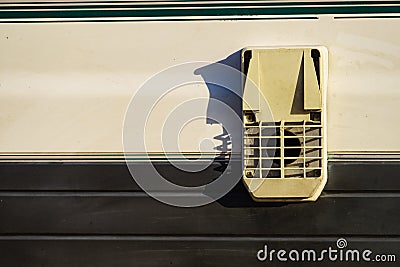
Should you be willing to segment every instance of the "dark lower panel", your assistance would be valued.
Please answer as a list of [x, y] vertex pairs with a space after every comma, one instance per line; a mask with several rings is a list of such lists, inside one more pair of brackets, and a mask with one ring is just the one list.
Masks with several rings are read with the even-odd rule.
[[400, 162], [392, 161], [340, 161], [336, 162], [330, 162], [328, 165], [328, 182], [326, 186], [326, 190], [354, 190], [383, 191], [391, 191], [400, 190]]
[[[141, 191], [140, 187], [135, 183], [124, 163], [27, 163], [0, 163], [0, 190], [38, 190], [42, 191], [51, 190], [108, 191]], [[382, 161], [378, 162], [358, 161], [343, 161], [339, 162], [328, 162], [328, 183], [325, 190], [368, 191], [400, 191], [400, 162]], [[169, 163], [157, 162], [153, 164], [160, 173], [172, 181], [182, 185], [195, 186], [208, 183], [219, 176], [225, 165], [219, 162], [214, 163], [202, 172], [196, 173], [188, 173], [177, 169]], [[143, 167], [138, 163], [137, 168]]]
[[[320, 258], [320, 252], [325, 249], [337, 249], [336, 242], [337, 238], [252, 238], [200, 238], [182, 237], [170, 238], [166, 237], [154, 238], [149, 237], [126, 239], [118, 237], [102, 240], [89, 237], [67, 240], [68, 237], [51, 240], [28, 240], [30, 239], [14, 240], [0, 240], [0, 265], [9, 267], [18, 266], [47, 266], [51, 267], [94, 266], [100, 267], [119, 266], [158, 266], [190, 266], [194, 267], [200, 266], [325, 266], [398, 266], [400, 251], [400, 240], [396, 238], [377, 239], [373, 238], [346, 238], [348, 246], [342, 250], [344, 253], [341, 260], [331, 261], [326, 254], [321, 262], [309, 262], [308, 253], [304, 255], [305, 262], [301, 261], [304, 249], [314, 249], [317, 254], [316, 259]], [[256, 253], [267, 245], [267, 251], [285, 249], [288, 253], [292, 250], [299, 251], [299, 262], [281, 262], [274, 256], [272, 260], [259, 261]], [[380, 260], [384, 254], [387, 259], [389, 255], [394, 255], [396, 262], [372, 262], [378, 254]], [[359, 262], [355, 253], [353, 262], [351, 254], [346, 254], [347, 249], [356, 249], [360, 251]], [[362, 253], [365, 249], [371, 250], [372, 254], [367, 257], [371, 262], [363, 262]], [[313, 254], [309, 257], [313, 261]], [[340, 252], [335, 253], [340, 257]]]
[[[136, 183], [132, 177], [125, 163], [4, 163], [0, 164], [0, 190], [67, 190], [90, 191], [141, 191], [141, 189]], [[203, 171], [195, 173], [189, 173], [178, 169], [166, 162], [155, 162], [153, 165], [162, 176], [177, 184], [189, 186], [196, 186], [208, 183], [221, 175], [221, 171], [225, 165], [222, 163], [215, 162]], [[137, 168], [149, 168], [148, 164], [136, 163]]]
[[28, 234], [32, 233], [71, 234], [96, 234], [185, 235], [298, 235], [400, 235], [400, 196], [395, 194], [350, 194], [324, 195], [316, 202], [291, 204], [269, 203], [257, 203], [251, 200], [247, 193], [231, 193], [217, 202], [199, 208], [179, 208], [166, 205], [138, 192], [139, 193], [124, 196], [87, 194], [57, 194], [51, 195], [33, 193], [12, 195], [4, 194], [0, 195], [0, 234]]

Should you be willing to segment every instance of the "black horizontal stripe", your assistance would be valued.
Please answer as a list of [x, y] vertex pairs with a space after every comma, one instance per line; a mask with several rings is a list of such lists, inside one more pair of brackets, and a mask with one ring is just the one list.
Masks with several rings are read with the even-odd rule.
[[382, 15], [384, 16], [348, 16], [338, 17], [334, 17], [334, 19], [399, 19], [400, 17], [400, 16], [396, 16], [390, 15], [392, 16], [388, 16]]
[[109, 9], [117, 8], [132, 9], [147, 9], [180, 8], [219, 8], [242, 7], [247, 7], [251, 6], [256, 8], [261, 7], [290, 7], [294, 6], [299, 7], [316, 7], [314, 6], [331, 7], [340, 6], [355, 7], [365, 5], [373, 5], [377, 6], [392, 5], [399, 5], [400, 1], [363, 1], [361, 4], [360, 1], [329, 1], [295, 2], [251, 1], [243, 1], [239, 2], [231, 1], [209, 1], [207, 4], [207, 1], [167, 1], [163, 2], [149, 1], [139, 1], [131, 2], [123, 1], [107, 2], [97, 1], [95, 2], [36, 2], [26, 3], [22, 2], [18, 3], [0, 3], [0, 10], [21, 9], [30, 9], [34, 10], [41, 9]]
[[[228, 241], [235, 242], [252, 241], [285, 242], [335, 242], [339, 236], [337, 235], [316, 235], [310, 236], [292, 235], [288, 234], [284, 235], [262, 235], [252, 236], [230, 235], [147, 235], [131, 235], [127, 234], [117, 235], [104, 234], [100, 235], [94, 235], [90, 234], [82, 235], [71, 234], [67, 235], [47, 234], [19, 234], [17, 235], [0, 235], [0, 241], [12, 241], [10, 240], [26, 241], [30, 240], [39, 241], [55, 240], [59, 241], [70, 240], [77, 241], [81, 240], [98, 241], [187, 241], [198, 242], [207, 241], [224, 242]], [[345, 235], [346, 239], [351, 242], [400, 242], [400, 236], [392, 235], [385, 236], [385, 235], [376, 236], [370, 235]]]
[[392, 254], [396, 255], [397, 262], [376, 263], [372, 262], [345, 262], [324, 260], [323, 262], [281, 262], [276, 259], [271, 262], [259, 262], [256, 257], [257, 252], [266, 245], [271, 249], [301, 250], [306, 249], [313, 249], [320, 251], [330, 246], [335, 250], [337, 237], [329, 240], [321, 240], [315, 239], [300, 241], [295, 239], [281, 240], [266, 237], [261, 240], [229, 240], [225, 241], [186, 239], [172, 241], [168, 239], [150, 240], [19, 240], [10, 240], [0, 241], [0, 250], [2, 254], [0, 261], [1, 266], [47, 266], [51, 267], [90, 266], [102, 267], [117, 266], [153, 266], [157, 267], [162, 266], [202, 267], [207, 266], [275, 266], [374, 266], [398, 266], [398, 259], [400, 252], [400, 243], [397, 239], [388, 238], [384, 240], [372, 238], [365, 239], [347, 238], [349, 249], [370, 250], [375, 254]]
[[[91, 162], [77, 162], [51, 163], [43, 162], [9, 163], [1, 162], [0, 167], [0, 190], [9, 192], [18, 191], [92, 191], [109, 192], [113, 191], [126, 192], [142, 191], [140, 187], [134, 182], [124, 162]], [[328, 161], [328, 182], [324, 191], [359, 192], [400, 192], [400, 181], [397, 177], [400, 172], [400, 161], [378, 161], [347, 160], [343, 161]], [[177, 169], [169, 163], [160, 161], [153, 164], [158, 171], [169, 180], [181, 185], [193, 186], [205, 184], [219, 177], [224, 169], [224, 162], [215, 162], [203, 171], [196, 173], [189, 173]], [[238, 172], [241, 163], [237, 162], [233, 164]], [[138, 169], [147, 166], [142, 163], [136, 163]], [[234, 190], [241, 190], [242, 184], [238, 184]]]
[[367, 235], [375, 236], [386, 235], [400, 235], [400, 225], [397, 220], [400, 216], [399, 198], [386, 197], [350, 198], [320, 198], [317, 202], [299, 203], [255, 203], [246, 192], [229, 194], [216, 202], [205, 206], [194, 208], [179, 208], [170, 206], [148, 197], [65, 197], [61, 196], [41, 197], [0, 197], [0, 233], [4, 235], [25, 234], [105, 234], [116, 235], [120, 234], [141, 235], [234, 235], [254, 236], [261, 235], [284, 235], [289, 233], [293, 235]]
[[[148, 19], [120, 19], [117, 18], [113, 19], [95, 19], [85, 20], [81, 19], [63, 20], [18, 20], [0, 21], [0, 23], [11, 24], [30, 24], [51, 23], [107, 23], [114, 23], [118, 22], [122, 23], [127, 22], [145, 22], [150, 20]], [[211, 18], [204, 18], [200, 17], [196, 18], [187, 18], [183, 17], [179, 18], [166, 18], [158, 19], [156, 20], [154, 19], [151, 21], [175, 22], [194, 21], [215, 21], [226, 20], [224, 21], [233, 20], [237, 21], [256, 20], [263, 20], [267, 21], [274, 20], [304, 20], [317, 19], [317, 17], [308, 16], [310, 17], [277, 17], [275, 18], [271, 17], [267, 18], [255, 17], [236, 17], [231, 19], [227, 18], [222, 19], [217, 17]]]
[[398, 2], [387, 2], [387, 4], [374, 2], [366, 4], [361, 4], [356, 2], [350, 3], [344, 3], [336, 2], [315, 4], [317, 3], [264, 3], [266, 2], [249, 6], [241, 4], [212, 4], [206, 5], [190, 3], [185, 6], [172, 5], [156, 6], [158, 4], [125, 6], [118, 9], [111, 9], [111, 6], [103, 6], [102, 8], [94, 6], [24, 6], [18, 7], [20, 10], [13, 9], [9, 6], [0, 5], [0, 19], [66, 19], [89, 18], [93, 19], [100, 18], [153, 18], [176, 17], [217, 17], [256, 16], [281, 15], [279, 16], [296, 15], [345, 14], [373, 14], [400, 13], [400, 7]]
[[[149, 195], [143, 191], [128, 192], [124, 191], [77, 191], [79, 192], [71, 191], [0, 191], [0, 198], [3, 197], [71, 197], [69, 198], [78, 197], [115, 197], [138, 198], [146, 197]], [[339, 191], [327, 190], [322, 193], [321, 198], [400, 198], [400, 192], [379, 192], [357, 191]], [[174, 197], [195, 196], [199, 194], [198, 192], [192, 192], [188, 191], [186, 192], [152, 192], [152, 196], [163, 197]], [[240, 192], [242, 194], [246, 194], [245, 189]], [[238, 188], [236, 190], [240, 191]]]

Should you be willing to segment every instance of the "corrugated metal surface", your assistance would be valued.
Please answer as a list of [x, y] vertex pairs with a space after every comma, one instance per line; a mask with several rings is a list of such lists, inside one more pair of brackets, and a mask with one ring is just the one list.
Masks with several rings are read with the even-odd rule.
[[[4, 163], [0, 165], [1, 188], [0, 197], [0, 245], [2, 253], [0, 260], [1, 266], [168, 266], [216, 266], [227, 265], [234, 266], [266, 264], [257, 260], [256, 253], [267, 243], [271, 246], [289, 248], [322, 248], [332, 244], [340, 237], [345, 237], [352, 247], [369, 248], [377, 251], [399, 254], [400, 183], [396, 177], [400, 167], [398, 163], [383, 162], [348, 161], [330, 163], [329, 168], [330, 181], [318, 202], [291, 204], [254, 202], [240, 182], [227, 196], [212, 204], [196, 208], [180, 208], [168, 206], [149, 197], [134, 183], [124, 163], [98, 163], [86, 164], [78, 163], [26, 164]], [[218, 162], [196, 176], [190, 176], [167, 164], [157, 163], [157, 168], [169, 176], [175, 178], [175, 182], [188, 184], [188, 178], [201, 183], [218, 176]], [[339, 266], [327, 260], [326, 266]], [[274, 266], [285, 266], [278, 262], [268, 264]], [[386, 266], [397, 266], [393, 263], [385, 263]]]

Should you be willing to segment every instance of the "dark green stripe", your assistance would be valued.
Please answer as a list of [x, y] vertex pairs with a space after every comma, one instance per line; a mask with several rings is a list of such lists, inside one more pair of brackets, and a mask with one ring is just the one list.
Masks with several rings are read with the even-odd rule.
[[270, 8], [244, 8], [240, 9], [236, 8], [214, 9], [207, 8], [201, 9], [181, 9], [137, 10], [75, 10], [53, 11], [4, 11], [0, 12], [0, 19], [18, 19], [41, 18], [79, 18], [134, 17], [158, 17], [207, 16], [233, 16], [266, 15], [287, 15], [330, 14], [371, 14], [394, 13], [400, 13], [400, 6], [384, 6], [365, 5], [354, 7], [345, 6], [341, 7], [337, 6], [321, 7], [292, 7]]
[[341, 17], [334, 17], [334, 19], [399, 19], [400, 17], [400, 16], [388, 16], [382, 15], [384, 16], [359, 16], [353, 17], [349, 16]]
[[[86, 23], [91, 22], [103, 23], [104, 22], [110, 23], [111, 22], [115, 23], [116, 22], [142, 22], [149, 21], [149, 19], [144, 18], [142, 19], [129, 19], [123, 20], [119, 19], [96, 19], [84, 20], [80, 19], [70, 20], [45, 20], [39, 21], [41, 20], [29, 21], [24, 20], [18, 21], [1, 21], [0, 24], [13, 24], [19, 23], [24, 24], [53, 23], [69, 23], [74, 22], [78, 23], [82, 22]], [[226, 21], [233, 20], [237, 21], [248, 20], [302, 20], [319, 19], [316, 17], [290, 17], [268, 18], [264, 18], [252, 17], [250, 18], [246, 17], [241, 18], [229, 19], [223, 19], [222, 20]], [[203, 20], [212, 21], [220, 21], [221, 19], [217, 17], [204, 19], [205, 18], [187, 18], [184, 17], [180, 18], [171, 18], [173, 19], [168, 18], [162, 19], [163, 22], [196, 21], [205, 21]]]
[[186, 2], [176, 4], [176, 2], [168, 3], [153, 3], [145, 2], [145, 4], [138, 4], [138, 2], [123, 2], [116, 4], [112, 1], [113, 5], [100, 2], [96, 2], [102, 4], [98, 5], [92, 5], [89, 3], [80, 3], [88, 5], [76, 5], [77, 3], [73, 3], [74, 5], [65, 5], [65, 1], [61, 4], [53, 6], [48, 3], [43, 4], [29, 5], [24, 4], [16, 6], [10, 6], [8, 5], [0, 6], [0, 10], [23, 9], [37, 10], [38, 9], [67, 9], [72, 10], [77, 9], [81, 9], [128, 8], [148, 9], [149, 8], [188, 8], [201, 7], [206, 9], [212, 7], [218, 8], [241, 7], [251, 6], [254, 7], [291, 7], [296, 6], [311, 7], [317, 5], [328, 7], [334, 7], [339, 5], [346, 6], [349, 8], [356, 6], [380, 5], [399, 5], [400, 1], [373, 1], [362, 4], [359, 2], [352, 1], [346, 2], [340, 2], [336, 1], [334, 2], [291, 2], [279, 3], [275, 2], [271, 3], [267, 2], [243, 3], [208, 3]]

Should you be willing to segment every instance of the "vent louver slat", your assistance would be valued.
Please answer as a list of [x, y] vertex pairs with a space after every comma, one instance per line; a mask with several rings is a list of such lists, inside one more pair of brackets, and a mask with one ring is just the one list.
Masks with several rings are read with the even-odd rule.
[[[301, 125], [296, 123], [280, 122], [273, 126], [269, 125], [245, 126], [245, 138], [244, 147], [245, 173], [250, 175], [253, 178], [283, 178], [290, 177], [305, 178], [320, 177], [319, 171], [322, 169], [322, 136], [321, 134], [322, 128], [321, 124], [309, 122], [310, 123], [303, 122]], [[262, 170], [256, 172], [254, 170]]]

